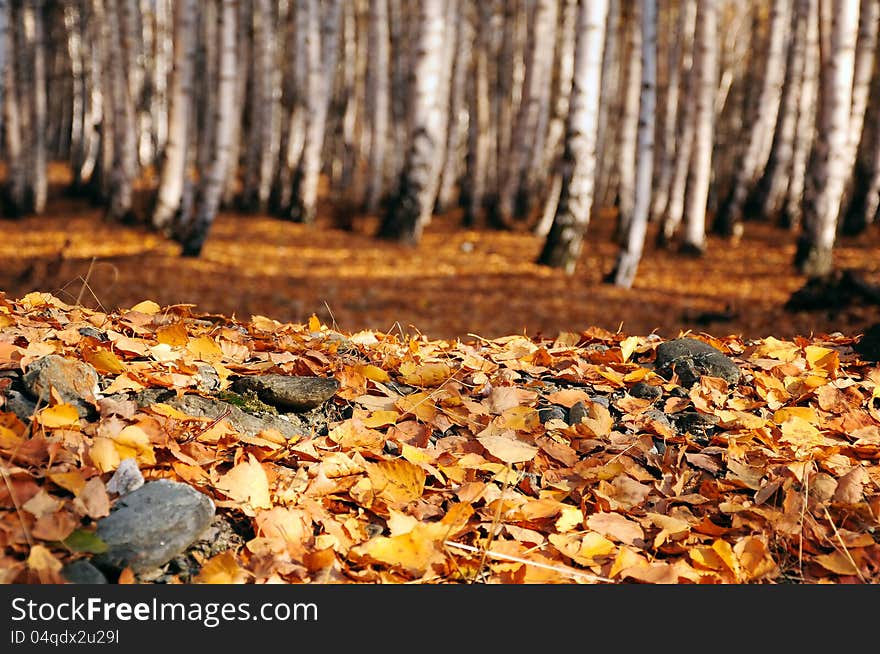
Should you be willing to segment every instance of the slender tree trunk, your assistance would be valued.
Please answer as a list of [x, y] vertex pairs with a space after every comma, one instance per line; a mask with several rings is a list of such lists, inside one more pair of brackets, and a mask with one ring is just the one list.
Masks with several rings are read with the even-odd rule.
[[232, 128], [236, 95], [236, 74], [237, 0], [221, 0], [219, 16], [219, 42], [217, 52], [219, 60], [217, 65], [218, 85], [212, 122], [214, 130], [213, 143], [214, 153], [206, 172], [200, 180], [194, 214], [185, 216], [175, 231], [180, 237], [183, 256], [199, 256], [214, 220], [219, 209], [230, 159], [233, 132]]
[[829, 273], [834, 265], [832, 252], [836, 237], [839, 210], [848, 171], [849, 148], [848, 143], [851, 114], [855, 55], [859, 18], [859, 3], [849, 0], [834, 0], [832, 4], [832, 26], [829, 42], [829, 53], [824, 65], [821, 82], [821, 128], [818, 134], [815, 155], [811, 163], [812, 191], [805, 200], [805, 229], [794, 261], [801, 272], [811, 276], [821, 276]]
[[742, 235], [742, 223], [747, 203], [765, 169], [772, 145], [772, 140], [777, 120], [786, 72], [786, 53], [790, 22], [791, 0], [773, 0], [769, 28], [769, 42], [763, 83], [758, 102], [758, 113], [749, 131], [749, 144], [739, 167], [731, 197], [721, 211], [715, 224], [716, 232], [726, 236], [738, 238]]
[[524, 185], [534, 149], [540, 146], [539, 139], [543, 140], [543, 133], [539, 135], [539, 123], [541, 108], [549, 102], [553, 49], [550, 45], [554, 42], [557, 17], [557, 0], [537, 0], [529, 22], [532, 28], [529, 32], [523, 87], [523, 95], [513, 126], [509, 157], [505, 162], [497, 205], [499, 222], [509, 227], [514, 227], [515, 218], [523, 215], [528, 204], [528, 190]]
[[483, 217], [491, 143], [490, 136], [490, 111], [488, 57], [490, 42], [486, 28], [491, 17], [491, 13], [484, 4], [479, 7], [466, 7], [471, 28], [472, 49], [473, 53], [472, 70], [468, 92], [469, 112], [467, 146], [468, 150], [466, 160], [467, 176], [465, 182], [465, 224], [474, 226], [483, 224]]
[[636, 150], [637, 146], [641, 73], [641, 44], [642, 40], [640, 12], [640, 4], [634, 2], [629, 5], [631, 13], [627, 20], [628, 43], [627, 47], [623, 107], [620, 123], [618, 158], [618, 212], [617, 239], [624, 243], [633, 216], [635, 193]]
[[678, 11], [676, 31], [671, 37], [669, 52], [666, 92], [664, 100], [665, 109], [662, 127], [663, 147], [658, 159], [658, 177], [652, 205], [652, 218], [661, 221], [667, 209], [676, 153], [678, 149], [678, 136], [681, 132], [680, 126], [683, 112], [679, 112], [679, 105], [688, 103], [684, 86], [689, 66], [685, 67], [685, 60], [690, 61], [696, 11], [696, 0], [683, 0]]
[[377, 211], [385, 192], [386, 168], [386, 150], [389, 139], [390, 89], [390, 54], [388, 0], [370, 0], [371, 6], [369, 17], [368, 48], [370, 63], [367, 69], [367, 93], [369, 114], [372, 118], [370, 127], [369, 172], [365, 205], [366, 210], [372, 213]]
[[[248, 63], [251, 57], [251, 2], [244, 0], [239, 0], [238, 5], [237, 22], [238, 26], [235, 101], [233, 105], [231, 144], [229, 158], [221, 206], [231, 207], [235, 202], [239, 187], [239, 174], [243, 135], [242, 125], [247, 97], [249, 82], [249, 68]], [[296, 6], [299, 12], [302, 3], [298, 2]], [[299, 54], [295, 60], [300, 61]]]
[[[558, 82], [555, 87], [552, 101], [546, 140], [540, 158], [535, 160], [532, 166], [529, 188], [536, 189], [539, 185], [539, 179], [544, 178], [546, 190], [543, 194], [543, 204], [541, 216], [533, 228], [534, 235], [545, 239], [551, 227], [557, 210], [562, 183], [560, 163], [561, 152], [560, 147], [565, 134], [567, 116], [569, 111], [572, 86], [578, 7], [578, 0], [563, 0], [562, 18], [559, 30], [560, 37], [557, 42], [556, 73]], [[597, 139], [601, 138], [602, 95], [600, 95], [600, 125], [598, 129]], [[608, 51], [604, 50], [603, 60], [610, 58]], [[602, 87], [608, 82], [603, 75]], [[550, 175], [537, 172], [544, 171], [550, 171]], [[597, 141], [597, 152], [600, 145]]]
[[33, 74], [32, 105], [33, 109], [32, 136], [32, 170], [31, 177], [32, 208], [35, 214], [42, 214], [45, 210], [48, 194], [47, 157], [46, 135], [47, 131], [47, 95], [45, 27], [44, 22], [44, 0], [27, 0], [25, 11], [31, 15], [33, 35]]
[[700, 0], [697, 18], [695, 65], [697, 72], [694, 143], [691, 163], [690, 182], [687, 193], [685, 215], [685, 231], [682, 247], [685, 252], [701, 254], [705, 248], [706, 217], [711, 176], [716, 110], [716, 96], [718, 88], [718, 0]]
[[7, 63], [4, 72], [4, 104], [5, 152], [7, 164], [6, 186], [5, 190], [6, 200], [6, 216], [11, 217], [18, 217], [27, 210], [26, 203], [26, 164], [24, 156], [24, 141], [21, 121], [19, 97], [20, 91], [16, 69], [16, 57], [20, 57], [21, 36], [16, 28], [20, 12], [14, 12], [12, 3], [4, 8], [4, 13], [13, 29], [8, 34], [8, 39], [3, 45]]
[[168, 137], [163, 157], [156, 205], [152, 218], [153, 228], [168, 232], [182, 204], [187, 172], [186, 170], [193, 70], [194, 44], [194, 30], [196, 2], [192, 0], [176, 0], [174, 7], [174, 50], [169, 102]]
[[315, 216], [327, 117], [336, 68], [341, 5], [339, 0], [334, 0], [325, 4], [323, 18], [316, 0], [309, 0], [309, 30], [306, 35], [308, 68], [306, 85], [308, 114], [301, 162], [294, 181], [294, 195], [290, 218], [311, 225]]
[[557, 212], [538, 259], [540, 264], [561, 268], [568, 274], [573, 274], [580, 255], [584, 237], [590, 218], [596, 174], [596, 147], [604, 38], [608, 6], [607, 0], [580, 0], [579, 5], [573, 81], [562, 166], [563, 174]]
[[419, 244], [423, 229], [433, 211], [436, 189], [436, 177], [440, 173], [435, 159], [441, 146], [439, 139], [443, 137], [441, 113], [446, 109], [438, 105], [443, 74], [443, 63], [442, 59], [446, 19], [443, 0], [424, 0], [420, 6], [420, 38], [416, 47], [411, 105], [412, 121], [411, 141], [396, 192], [384, 217], [378, 233], [379, 237], [413, 245]]
[[805, 16], [804, 56], [802, 81], [798, 103], [798, 113], [792, 157], [791, 174], [789, 181], [781, 223], [793, 230], [798, 228], [802, 223], [803, 205], [806, 189], [806, 174], [809, 157], [812, 151], [816, 130], [820, 54], [819, 47], [819, 0], [798, 0], [799, 11]]
[[766, 219], [776, 222], [781, 214], [792, 173], [792, 165], [797, 127], [798, 109], [803, 84], [804, 62], [806, 39], [807, 16], [802, 9], [804, 3], [798, 0], [792, 13], [791, 29], [792, 33], [787, 55], [786, 74], [783, 88], [779, 114], [771, 150], [762, 182], [759, 186], [761, 213]]
[[642, 0], [640, 16], [641, 24], [641, 75], [639, 108], [637, 158], [634, 205], [624, 247], [620, 251], [615, 268], [610, 277], [614, 284], [626, 288], [631, 288], [642, 256], [647, 229], [650, 209], [653, 173], [656, 108], [657, 67], [656, 63], [657, 43], [657, 0]]
[[622, 11], [621, 6], [624, 0], [608, 0], [608, 10], [606, 23], [601, 82], [597, 150], [597, 174], [594, 193], [595, 197], [591, 210], [594, 214], [602, 208], [616, 205], [619, 186], [619, 165], [618, 158], [619, 146], [620, 116], [622, 112], [622, 104], [621, 100], [624, 62], [621, 52]]

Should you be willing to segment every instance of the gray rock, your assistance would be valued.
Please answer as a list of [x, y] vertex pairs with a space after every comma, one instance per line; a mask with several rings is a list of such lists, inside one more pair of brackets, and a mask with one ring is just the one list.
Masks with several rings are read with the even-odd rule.
[[636, 398], [654, 400], [659, 399], [663, 393], [663, 389], [659, 386], [653, 385], [643, 382], [637, 382], [629, 391], [630, 395]]
[[261, 401], [274, 406], [283, 411], [306, 411], [322, 404], [331, 398], [339, 388], [339, 383], [336, 379], [311, 376], [294, 376], [270, 374], [241, 377], [234, 381], [232, 387], [235, 392], [240, 393], [249, 390], [256, 393]]
[[44, 407], [50, 400], [50, 388], [54, 388], [65, 402], [75, 406], [81, 417], [86, 418], [94, 412], [94, 405], [100, 393], [98, 374], [92, 366], [78, 360], [52, 354], [33, 361], [28, 367], [22, 379], [27, 391]]
[[685, 411], [671, 415], [671, 417], [678, 432], [682, 434], [687, 433], [691, 434], [695, 441], [702, 443], [706, 443], [720, 420], [717, 416], [693, 411]]
[[198, 366], [198, 373], [196, 377], [196, 385], [199, 391], [210, 393], [220, 390], [221, 382], [219, 376], [216, 370], [213, 366], [206, 364], [202, 364]]
[[98, 521], [96, 533], [108, 546], [108, 550], [94, 557], [95, 564], [102, 568], [119, 570], [129, 566], [136, 574], [160, 567], [185, 550], [202, 535], [211, 523], [215, 512], [215, 506], [211, 499], [187, 484], [161, 479], [149, 482], [118, 500], [108, 516]]
[[13, 412], [20, 420], [26, 424], [30, 423], [31, 419], [36, 408], [36, 403], [21, 393], [13, 389], [6, 389], [3, 393], [5, 397], [4, 410]]
[[556, 405], [552, 405], [539, 409], [539, 417], [542, 423], [545, 423], [552, 419], [566, 421], [567, 417], [565, 409]]
[[130, 457], [122, 460], [106, 485], [106, 489], [108, 493], [114, 493], [121, 496], [130, 493], [144, 485], [144, 478], [137, 465], [136, 459]]
[[673, 374], [677, 374], [683, 386], [688, 387], [698, 382], [701, 376], [720, 377], [733, 386], [739, 382], [741, 374], [736, 364], [718, 349], [702, 341], [691, 338], [681, 338], [661, 343], [656, 349], [655, 368], [657, 372], [667, 378], [671, 378]]
[[880, 361], [880, 323], [871, 326], [864, 332], [860, 339], [852, 348], [860, 355], [861, 359], [865, 361], [876, 362]]
[[276, 429], [287, 438], [301, 435], [307, 431], [296, 416], [287, 416], [283, 417], [269, 414], [256, 415], [246, 412], [231, 404], [215, 398], [205, 397], [195, 394], [187, 394], [180, 397], [172, 397], [164, 400], [167, 404], [180, 411], [194, 417], [206, 417], [211, 420], [215, 420], [226, 414], [224, 418], [237, 432], [250, 436], [255, 436], [265, 429], [269, 428]]
[[588, 416], [586, 405], [581, 401], [576, 401], [569, 409], [567, 422], [571, 425], [575, 425], [581, 422], [583, 418]]
[[108, 580], [102, 572], [90, 562], [85, 559], [79, 559], [64, 566], [61, 573], [65, 580], [72, 584], [107, 584]]

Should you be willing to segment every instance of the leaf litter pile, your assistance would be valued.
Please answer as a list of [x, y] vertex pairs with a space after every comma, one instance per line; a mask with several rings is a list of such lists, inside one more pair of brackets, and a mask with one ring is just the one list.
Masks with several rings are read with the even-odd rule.
[[[336, 331], [314, 316], [305, 323], [285, 323], [257, 314], [247, 321], [196, 312], [194, 305], [164, 306], [148, 301], [109, 313], [67, 304], [51, 294], [35, 292], [13, 301], [0, 294], [0, 540], [3, 546], [0, 580], [6, 583], [60, 583], [62, 567], [102, 552], [95, 528], [121, 501], [110, 482], [122, 466], [134, 463], [144, 479], [183, 482], [207, 497], [239, 538], [223, 551], [192, 551], [197, 570], [162, 576], [163, 583], [652, 583], [743, 584], [880, 582], [880, 365], [857, 354], [858, 337], [837, 334], [785, 340], [682, 334], [716, 349], [738, 369], [735, 381], [678, 367], [666, 372], [654, 364], [663, 339], [591, 329], [544, 339], [516, 335], [490, 340], [431, 340], [420, 334]], [[109, 399], [160, 389], [170, 396], [230, 397], [234, 379], [258, 374], [334, 378], [339, 385], [310, 427], [286, 435], [271, 422], [257, 433], [242, 433], [224, 416], [191, 416], [168, 400], [122, 405]], [[3, 392], [35, 362], [48, 354], [86, 363], [99, 375], [89, 419], [53, 389], [27, 421], [2, 402]], [[137, 584], [146, 580], [124, 568], [112, 582]], [[202, 382], [206, 365], [219, 382], [210, 390]], [[247, 410], [264, 417], [271, 408], [257, 401]]]

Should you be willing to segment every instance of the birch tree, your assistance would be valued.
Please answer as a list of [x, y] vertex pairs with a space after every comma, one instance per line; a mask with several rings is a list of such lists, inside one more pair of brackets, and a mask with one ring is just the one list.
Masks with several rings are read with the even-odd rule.
[[716, 230], [723, 235], [736, 237], [741, 235], [743, 215], [747, 202], [766, 166], [770, 153], [781, 100], [786, 71], [786, 57], [790, 24], [791, 0], [773, 0], [770, 16], [769, 31], [769, 41], [763, 74], [763, 81], [757, 107], [757, 115], [748, 132], [749, 137], [748, 146], [740, 163], [731, 197], [715, 221]]
[[695, 127], [689, 186], [687, 192], [684, 222], [685, 228], [682, 250], [686, 253], [701, 254], [705, 248], [706, 217], [712, 168], [713, 143], [716, 115], [716, 97], [718, 86], [718, 0], [700, 0], [697, 17], [697, 30], [695, 38], [697, 80], [695, 113], [694, 118]]
[[643, 251], [650, 209], [653, 172], [656, 106], [657, 67], [656, 62], [657, 36], [657, 0], [642, 0], [640, 16], [641, 24], [641, 77], [639, 106], [637, 160], [635, 177], [634, 202], [625, 242], [620, 251], [611, 279], [615, 285], [627, 288], [632, 286]]
[[577, 35], [571, 96], [562, 163], [562, 180], [556, 214], [538, 259], [538, 263], [563, 269], [567, 274], [573, 274], [582, 249], [584, 236], [589, 223], [595, 183], [596, 165], [596, 146], [605, 23], [608, 11], [608, 0], [580, 0], [578, 8]]
[[368, 34], [368, 49], [370, 64], [367, 68], [367, 90], [368, 112], [371, 117], [369, 145], [369, 173], [365, 203], [366, 210], [373, 213], [378, 209], [380, 200], [384, 196], [386, 177], [386, 150], [389, 139], [390, 97], [390, 44], [388, 6], [388, 0], [370, 0], [370, 8]]
[[412, 122], [411, 137], [404, 166], [388, 209], [384, 216], [378, 232], [379, 237], [413, 245], [417, 244], [433, 209], [437, 177], [440, 171], [436, 158], [442, 136], [442, 113], [445, 108], [438, 105], [443, 74], [442, 58], [446, 24], [443, 0], [423, 0], [419, 9], [420, 38], [416, 46], [411, 101]]
[[196, 1], [192, 0], [178, 0], [174, 5], [174, 23], [173, 64], [170, 83], [169, 102], [168, 137], [162, 161], [156, 204], [152, 217], [152, 226], [159, 230], [169, 232], [183, 200], [186, 170], [192, 87]]
[[212, 140], [213, 156], [199, 184], [194, 211], [192, 215], [182, 215], [175, 231], [182, 245], [182, 255], [187, 256], [199, 256], [220, 206], [232, 147], [234, 106], [236, 95], [236, 82], [237, 0], [221, 0], [218, 22], [219, 43], [218, 48], [218, 85], [212, 121], [214, 132]]
[[848, 170], [848, 141], [851, 116], [856, 44], [859, 20], [859, 2], [844, 0], [833, 0], [831, 8], [831, 26], [828, 55], [823, 64], [820, 93], [821, 103], [820, 116], [822, 123], [817, 136], [816, 149], [811, 164], [812, 187], [805, 198], [804, 213], [804, 229], [794, 261], [800, 271], [811, 276], [821, 276], [829, 273], [834, 265], [832, 251], [835, 244], [840, 206]]

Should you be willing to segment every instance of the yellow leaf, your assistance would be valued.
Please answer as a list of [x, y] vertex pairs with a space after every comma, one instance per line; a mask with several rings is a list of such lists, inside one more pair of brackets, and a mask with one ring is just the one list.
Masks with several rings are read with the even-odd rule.
[[192, 581], [197, 584], [241, 584], [246, 582], [250, 573], [240, 566], [234, 553], [229, 549], [211, 558], [203, 564], [199, 573]]
[[738, 580], [741, 576], [739, 563], [731, 546], [728, 542], [721, 539], [716, 539], [711, 546], [713, 551], [715, 551], [726, 566], [735, 576]]
[[85, 346], [82, 349], [82, 354], [83, 360], [93, 366], [99, 373], [112, 374], [119, 374], [125, 372], [126, 367], [112, 351], [104, 349], [95, 349]]
[[630, 336], [621, 341], [620, 345], [623, 362], [626, 362], [635, 350], [639, 344], [640, 338], [636, 336]]
[[79, 424], [79, 416], [76, 408], [70, 404], [63, 403], [42, 409], [36, 416], [37, 421], [44, 426], [50, 428], [76, 426]]
[[431, 565], [444, 559], [444, 553], [441, 540], [448, 531], [448, 526], [438, 523], [418, 523], [410, 531], [391, 537], [377, 537], [351, 549], [354, 555], [364, 555], [378, 562], [400, 568], [412, 576], [417, 577], [423, 576]]
[[773, 337], [768, 337], [763, 339], [761, 345], [757, 347], [753, 355], [755, 358], [767, 358], [776, 359], [785, 362], [790, 362], [796, 359], [800, 356], [800, 348], [795, 343], [779, 340]]
[[609, 572], [609, 576], [613, 578], [629, 568], [646, 563], [644, 557], [627, 547], [621, 546]]
[[160, 403], [155, 403], [149, 406], [149, 410], [154, 413], [167, 417], [179, 420], [190, 420], [192, 417], [184, 413], [165, 403], [158, 402]]
[[414, 386], [423, 387], [434, 387], [438, 386], [449, 378], [452, 374], [452, 370], [446, 363], [440, 362], [429, 363], [421, 365], [417, 365], [411, 362], [403, 362], [400, 367], [400, 371], [403, 383]]
[[141, 302], [130, 308], [130, 311], [140, 312], [145, 314], [152, 315], [160, 311], [161, 307], [156, 303], [150, 300], [146, 300]]
[[569, 531], [582, 524], [584, 517], [583, 513], [580, 508], [569, 505], [563, 505], [561, 508], [561, 513], [555, 524], [557, 531], [561, 533]]
[[340, 423], [331, 429], [328, 434], [328, 438], [339, 445], [344, 448], [370, 448], [381, 447], [385, 441], [385, 437], [383, 433], [379, 431], [368, 427], [359, 419], [353, 418]]
[[62, 564], [51, 552], [48, 548], [40, 544], [36, 544], [31, 547], [27, 560], [27, 564], [30, 569], [38, 572], [45, 571], [56, 573], [61, 572]]
[[781, 426], [782, 436], [780, 440], [794, 445], [798, 448], [809, 448], [822, 445], [824, 440], [817, 428], [805, 420], [796, 416], [787, 419]]
[[858, 572], [850, 558], [843, 553], [838, 551], [831, 552], [833, 553], [815, 556], [814, 560], [824, 568], [837, 574], [844, 575], [854, 575]]
[[108, 395], [123, 392], [129, 390], [139, 391], [144, 389], [143, 385], [133, 379], [127, 374], [121, 374], [116, 377], [106, 389], [104, 389], [104, 393]]
[[839, 356], [837, 351], [831, 349], [813, 345], [807, 345], [804, 350], [808, 365], [812, 369], [828, 375], [835, 373], [839, 366]]
[[0, 424], [0, 449], [12, 450], [19, 446], [24, 442], [24, 438], [12, 430]]
[[529, 444], [512, 437], [512, 431], [510, 436], [503, 435], [503, 433], [489, 433], [483, 436], [478, 436], [477, 439], [490, 454], [501, 461], [509, 464], [531, 460], [539, 450], [537, 446]]
[[539, 413], [535, 408], [526, 406], [515, 406], [504, 411], [501, 417], [501, 424], [510, 429], [521, 431], [534, 431], [541, 423]]
[[401, 397], [395, 404], [400, 411], [404, 413], [409, 413], [415, 416], [419, 420], [423, 422], [429, 422], [436, 416], [437, 410], [435, 405], [429, 394], [424, 392], [419, 392]]
[[308, 328], [310, 332], [319, 332], [321, 329], [321, 323], [315, 314], [312, 314], [308, 321]]
[[160, 327], [156, 330], [156, 338], [159, 343], [168, 345], [174, 347], [181, 347], [187, 345], [189, 338], [185, 325], [180, 322]]
[[224, 357], [221, 349], [212, 338], [204, 335], [199, 337], [190, 339], [187, 344], [187, 350], [198, 360], [210, 363], [219, 361]]
[[253, 509], [270, 508], [271, 504], [268, 479], [265, 470], [252, 454], [249, 454], [248, 461], [240, 463], [219, 478], [216, 484], [216, 488], [228, 497]]
[[367, 465], [367, 473], [374, 489], [379, 497], [393, 504], [405, 504], [420, 498], [424, 489], [426, 474], [422, 468], [403, 459], [395, 459]]
[[96, 437], [93, 442], [89, 452], [89, 456], [94, 466], [103, 473], [115, 470], [120, 464], [121, 458], [112, 440], [104, 437]]
[[579, 552], [580, 556], [588, 558], [604, 557], [610, 555], [617, 547], [615, 543], [600, 534], [590, 531], [584, 535]]
[[814, 425], [818, 425], [820, 421], [816, 410], [812, 407], [785, 407], [777, 410], [773, 416], [773, 421], [780, 425], [790, 418], [795, 417]]
[[365, 378], [382, 383], [389, 381], [390, 377], [386, 371], [379, 367], [371, 364], [356, 366], [356, 370], [362, 374]]
[[[132, 450], [139, 462], [153, 465], [156, 461], [149, 435], [140, 427], [136, 425], [126, 425], [119, 433], [112, 437], [122, 458], [126, 458], [128, 454], [128, 450]], [[120, 446], [127, 449], [120, 449]]]
[[51, 472], [46, 475], [52, 482], [78, 496], [87, 483], [80, 470], [73, 470], [68, 472]]
[[400, 416], [399, 412], [391, 410], [377, 410], [372, 412], [370, 416], [362, 419], [362, 423], [367, 427], [372, 428], [395, 424], [397, 420]]

